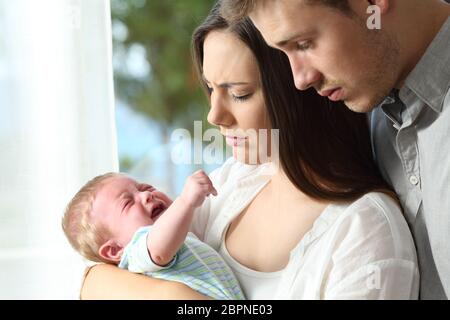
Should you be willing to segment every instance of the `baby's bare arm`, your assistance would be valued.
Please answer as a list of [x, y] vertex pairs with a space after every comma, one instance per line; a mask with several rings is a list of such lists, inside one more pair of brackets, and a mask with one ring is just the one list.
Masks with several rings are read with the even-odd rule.
[[192, 219], [194, 209], [187, 205], [185, 203], [181, 198], [177, 198], [167, 210], [161, 216], [154, 224], [151, 231], [148, 236], [147, 241], [147, 246], [153, 261], [157, 264], [163, 266], [168, 264], [172, 259], [184, 241], [188, 232]]
[[147, 240], [147, 246], [153, 261], [157, 264], [162, 266], [166, 265], [170, 262], [185, 240], [190, 227], [195, 209], [203, 203], [206, 196], [212, 194], [216, 195], [217, 193], [207, 175], [202, 171], [198, 171], [188, 178], [182, 193], [162, 215], [158, 219], [153, 226]]

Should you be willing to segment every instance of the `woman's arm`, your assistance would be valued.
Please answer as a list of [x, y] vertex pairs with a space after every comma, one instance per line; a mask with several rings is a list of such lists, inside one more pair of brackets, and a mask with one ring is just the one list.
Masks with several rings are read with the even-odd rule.
[[144, 299], [155, 300], [206, 300], [208, 298], [195, 291], [182, 283], [157, 279], [140, 274], [132, 273], [112, 265], [105, 264], [101, 264], [88, 268], [86, 271], [83, 284], [81, 289], [80, 298], [83, 300], [100, 300], [104, 299], [117, 300], [124, 300], [131, 299], [140, 300]]

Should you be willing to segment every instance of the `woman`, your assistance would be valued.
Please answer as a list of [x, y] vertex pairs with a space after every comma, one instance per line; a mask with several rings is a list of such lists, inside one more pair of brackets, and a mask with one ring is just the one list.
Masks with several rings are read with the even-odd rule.
[[[218, 3], [206, 20], [196, 31], [193, 39], [195, 60], [210, 98], [211, 107], [207, 121], [219, 127], [233, 148], [233, 157], [210, 176], [220, 195], [211, 199], [196, 215], [191, 231], [220, 252], [235, 273], [248, 299], [403, 299], [418, 298], [418, 271], [413, 241], [394, 196], [380, 176], [372, 160], [367, 124], [364, 116], [350, 112], [340, 104], [332, 104], [312, 91], [300, 92], [295, 89], [287, 57], [267, 46], [258, 32], [248, 19], [230, 27], [220, 16]], [[82, 298], [119, 298], [194, 299], [203, 297], [182, 285], [134, 275], [110, 266], [97, 266], [88, 273], [82, 292]], [[279, 128], [279, 150], [281, 170], [272, 173], [270, 163], [249, 165], [250, 154], [255, 151], [261, 156], [270, 146], [262, 142], [256, 143], [258, 136], [245, 135], [248, 129], [270, 129]]]

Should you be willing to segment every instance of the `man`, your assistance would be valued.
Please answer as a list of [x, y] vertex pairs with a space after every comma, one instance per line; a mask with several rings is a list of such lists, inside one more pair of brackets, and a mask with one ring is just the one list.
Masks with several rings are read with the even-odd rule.
[[421, 299], [445, 299], [450, 296], [450, 53], [450, 5], [441, 0], [224, 0], [223, 15], [230, 20], [236, 20], [248, 15], [259, 29], [268, 44], [285, 52], [290, 60], [296, 86], [300, 91], [313, 87], [320, 94], [334, 101], [343, 101], [352, 111], [371, 112], [371, 130], [374, 153], [382, 173], [395, 189], [402, 203], [408, 223], [415, 239], [421, 272]]

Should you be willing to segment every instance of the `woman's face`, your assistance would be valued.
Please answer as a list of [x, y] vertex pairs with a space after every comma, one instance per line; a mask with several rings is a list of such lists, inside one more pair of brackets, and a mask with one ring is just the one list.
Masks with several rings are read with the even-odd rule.
[[[204, 44], [203, 77], [209, 89], [211, 106], [208, 116], [208, 122], [219, 127], [227, 142], [233, 149], [233, 154], [236, 159], [247, 164], [254, 164], [263, 162], [267, 158], [270, 145], [266, 141], [270, 141], [270, 121], [267, 115], [258, 66], [254, 56], [249, 48], [231, 32], [223, 30], [210, 32], [206, 38]], [[263, 141], [265, 132], [267, 139]]]

